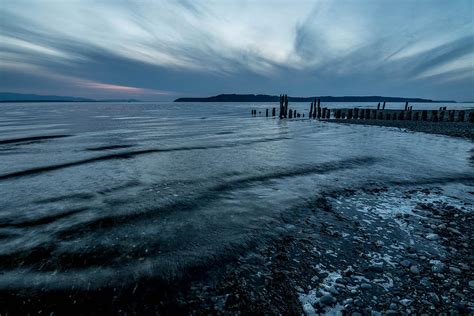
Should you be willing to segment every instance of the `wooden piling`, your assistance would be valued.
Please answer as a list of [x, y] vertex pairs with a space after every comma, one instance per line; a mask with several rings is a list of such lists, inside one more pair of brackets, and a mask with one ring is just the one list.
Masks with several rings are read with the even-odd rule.
[[335, 113], [335, 117], [336, 119], [340, 119], [341, 117], [341, 110], [339, 109], [337, 109]]
[[289, 114], [288, 118], [291, 119], [292, 119], [293, 115], [293, 112], [290, 108], [289, 113]]
[[418, 121], [419, 119], [419, 112], [415, 112], [413, 116], [413, 120], [415, 121]]
[[370, 115], [370, 109], [365, 109], [365, 119], [370, 119], [371, 118]]
[[458, 112], [458, 120], [456, 121], [460, 122], [464, 122], [465, 115], [465, 111], [463, 110], [462, 110]]
[[326, 108], [325, 107], [326, 111], [326, 119], [330, 119], [330, 109]]
[[421, 119], [423, 121], [427, 121], [427, 110], [423, 110], [422, 112]]
[[320, 102], [320, 98], [318, 98], [317, 109], [317, 118], [320, 119], [321, 117], [321, 113], [322, 115], [321, 111]]
[[386, 102], [384, 100], [382, 109], [385, 110], [385, 108]]
[[358, 119], [359, 117], [359, 109], [358, 108], [354, 108], [354, 119]]
[[382, 120], [383, 120], [383, 112], [382, 111], [378, 112], [378, 114], [377, 119]]
[[405, 107], [405, 109], [403, 110], [407, 111], [408, 109], [408, 102], [406, 102]]
[[380, 110], [380, 102], [378, 102], [377, 109], [378, 110]]
[[470, 123], [474, 123], [474, 111], [471, 111], [469, 114], [469, 121]]
[[311, 102], [311, 103], [309, 114], [310, 119], [311, 118], [313, 110], [313, 102]]
[[431, 121], [436, 122], [438, 122], [438, 110], [433, 110], [431, 114]]
[[322, 118], [325, 118], [326, 116], [326, 108], [323, 108], [322, 111]]
[[365, 113], [364, 109], [360, 109], [359, 113], [360, 111], [360, 119], [364, 119], [365, 115]]
[[275, 117], [276, 113], [276, 108], [274, 108], [276, 107], [272, 108], [272, 117]]
[[266, 112], [266, 117], [270, 116], [269, 115], [269, 111], [267, 107]]
[[348, 109], [347, 119], [352, 119], [353, 114], [353, 110], [352, 109]]
[[[405, 111], [402, 111], [399, 113], [398, 120], [404, 120], [405, 118]], [[407, 105], [404, 107], [407, 108]]]
[[450, 110], [448, 113], [448, 121], [450, 122], [454, 122], [454, 116], [455, 112], [454, 110]]

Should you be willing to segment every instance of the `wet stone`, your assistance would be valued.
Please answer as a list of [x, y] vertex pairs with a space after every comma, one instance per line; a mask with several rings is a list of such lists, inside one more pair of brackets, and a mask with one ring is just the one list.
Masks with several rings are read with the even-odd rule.
[[419, 268], [415, 265], [412, 265], [410, 268], [410, 272], [414, 274], [419, 274], [420, 272]]
[[332, 295], [330, 294], [326, 294], [321, 297], [320, 302], [323, 305], [328, 305], [332, 304], [334, 299]]

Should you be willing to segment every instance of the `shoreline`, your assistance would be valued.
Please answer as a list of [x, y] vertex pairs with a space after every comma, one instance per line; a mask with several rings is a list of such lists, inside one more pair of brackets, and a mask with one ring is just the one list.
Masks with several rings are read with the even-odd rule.
[[[474, 180], [466, 179], [447, 183], [423, 184], [369, 184], [361, 188], [354, 188], [318, 194], [283, 215], [281, 223], [272, 228], [279, 235], [267, 243], [257, 243], [241, 253], [229, 254], [229, 259], [210, 262], [204, 267], [187, 271], [184, 278], [168, 283], [147, 279], [119, 288], [106, 288], [89, 291], [72, 290], [35, 293], [34, 299], [25, 292], [2, 296], [9, 305], [3, 305], [12, 312], [67, 312], [72, 304], [76, 313], [100, 312], [179, 314], [296, 314], [317, 315], [321, 313], [332, 313], [346, 315], [396, 315], [417, 312], [454, 312], [465, 314], [474, 312], [474, 275], [470, 262], [473, 257], [470, 247], [474, 240], [472, 204], [474, 200]], [[453, 197], [453, 189], [463, 196]]]
[[439, 122], [421, 121], [399, 120], [366, 120], [330, 119], [326, 122], [335, 123], [378, 126], [385, 127], [396, 127], [401, 129], [405, 129], [416, 132], [421, 132], [431, 134], [443, 135], [468, 139], [472, 141], [474, 138], [474, 124], [467, 122]]

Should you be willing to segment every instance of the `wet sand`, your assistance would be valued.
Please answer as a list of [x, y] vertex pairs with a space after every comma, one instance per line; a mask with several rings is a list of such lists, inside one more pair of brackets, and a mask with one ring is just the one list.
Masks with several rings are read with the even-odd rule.
[[467, 122], [438, 122], [398, 120], [358, 120], [336, 119], [330, 119], [329, 122], [349, 124], [368, 125], [395, 127], [412, 131], [433, 134], [438, 134], [456, 137], [466, 138], [474, 141], [474, 124]]

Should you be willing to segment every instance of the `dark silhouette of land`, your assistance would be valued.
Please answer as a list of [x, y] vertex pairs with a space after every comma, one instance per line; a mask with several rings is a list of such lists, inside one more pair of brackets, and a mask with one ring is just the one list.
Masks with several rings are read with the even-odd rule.
[[[428, 99], [416, 98], [391, 97], [377, 96], [342, 96], [338, 97], [330, 96], [295, 97], [294, 97], [288, 96], [288, 101], [293, 102], [309, 102], [314, 101], [315, 98], [319, 98], [321, 102], [399, 102], [422, 103], [455, 103], [455, 101], [440, 101]], [[174, 102], [279, 102], [279, 96], [260, 94], [257, 95], [253, 94], [220, 94], [220, 95], [208, 97], [184, 97], [176, 99]]]
[[109, 99], [99, 100], [87, 98], [66, 96], [47, 95], [25, 94], [5, 92], [0, 92], [0, 103], [23, 102], [140, 102], [140, 100], [132, 99]]

